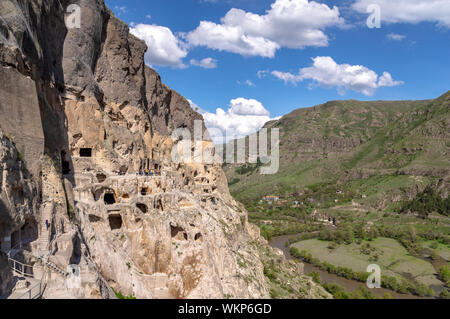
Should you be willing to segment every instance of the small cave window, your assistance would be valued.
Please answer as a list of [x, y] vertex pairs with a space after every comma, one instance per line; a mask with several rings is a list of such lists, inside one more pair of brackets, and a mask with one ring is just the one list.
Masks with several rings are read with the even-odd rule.
[[202, 240], [202, 234], [201, 233], [197, 233], [195, 236], [194, 240], [195, 238], [195, 242], [196, 241]]
[[148, 132], [150, 129], [149, 123], [145, 123], [145, 132]]
[[164, 209], [163, 204], [161, 199], [158, 199], [155, 203], [155, 208], [161, 211], [165, 210]]
[[81, 148], [80, 151], [80, 157], [92, 157], [92, 148]]
[[67, 175], [71, 173], [70, 166], [69, 160], [68, 162], [66, 159], [66, 153], [63, 149], [63, 151], [61, 151], [61, 161], [62, 173], [63, 175]]
[[128, 171], [128, 167], [126, 166], [121, 166], [119, 170], [119, 174], [122, 175], [126, 175], [126, 174]]
[[142, 203], [137, 203], [136, 206], [141, 212], [145, 214], [146, 212], [147, 214], [148, 209], [146, 205]]
[[106, 179], [108, 177], [104, 174], [97, 174], [96, 177], [99, 183], [103, 183]]
[[141, 194], [142, 196], [146, 196], [148, 193], [148, 189], [149, 188], [145, 187], [141, 189]]
[[122, 219], [121, 215], [117, 214], [113, 214], [115, 215], [109, 215], [108, 220], [109, 218], [109, 223], [111, 230], [115, 230], [123, 228], [122, 227]]
[[113, 193], [105, 193], [104, 197], [104, 201], [106, 205], [112, 205], [116, 203], [115, 197]]
[[101, 221], [101, 218], [95, 215], [89, 215], [89, 221], [94, 223], [97, 222]]
[[178, 226], [172, 226], [171, 224], [171, 237], [177, 240], [187, 240], [188, 238], [187, 234], [183, 228]]

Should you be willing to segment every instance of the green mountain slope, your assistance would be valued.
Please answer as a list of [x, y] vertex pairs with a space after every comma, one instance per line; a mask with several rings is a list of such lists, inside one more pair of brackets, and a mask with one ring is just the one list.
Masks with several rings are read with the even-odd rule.
[[[387, 207], [389, 202], [402, 200], [410, 198], [429, 184], [434, 183], [443, 191], [448, 193], [448, 178], [450, 166], [450, 118], [449, 114], [450, 102], [450, 91], [437, 99], [430, 101], [376, 101], [372, 102], [348, 101], [333, 101], [310, 108], [298, 109], [276, 121], [268, 122], [265, 128], [280, 128], [280, 171], [273, 175], [260, 175], [259, 170], [247, 164], [244, 168], [233, 165], [224, 165], [233, 197], [244, 202], [254, 202], [266, 194], [287, 195], [302, 192], [305, 187], [315, 187], [322, 184], [336, 185], [353, 193], [364, 196], [369, 204], [377, 206]], [[364, 189], [374, 192], [373, 196], [362, 194]]]

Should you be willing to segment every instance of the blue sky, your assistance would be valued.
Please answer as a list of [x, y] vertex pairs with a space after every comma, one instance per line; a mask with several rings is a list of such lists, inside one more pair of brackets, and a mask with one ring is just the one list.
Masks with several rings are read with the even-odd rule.
[[[145, 61], [160, 73], [164, 82], [200, 107], [209, 127], [216, 126], [222, 130], [228, 129], [237, 135], [244, 135], [259, 128], [265, 120], [284, 115], [299, 107], [307, 107], [338, 99], [383, 100], [436, 98], [450, 89], [449, 55], [450, 51], [450, 0], [327, 0], [150, 0], [105, 0], [118, 17], [130, 25], [134, 34], [153, 44]], [[369, 28], [365, 23], [370, 14], [366, 12], [367, 5], [377, 3], [381, 11], [381, 28]], [[242, 48], [243, 37], [249, 41], [249, 47]], [[208, 21], [203, 27], [199, 27], [201, 21]], [[221, 21], [226, 15], [229, 19]]]

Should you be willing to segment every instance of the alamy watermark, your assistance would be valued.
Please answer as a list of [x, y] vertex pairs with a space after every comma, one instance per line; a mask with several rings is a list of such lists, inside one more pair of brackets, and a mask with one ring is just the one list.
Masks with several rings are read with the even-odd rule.
[[80, 6], [75, 4], [72, 4], [67, 7], [66, 11], [65, 20], [65, 24], [68, 30], [69, 29], [80, 29], [81, 27], [81, 10]]
[[66, 283], [67, 289], [77, 289], [81, 288], [82, 280], [80, 273], [80, 269], [78, 265], [68, 265], [66, 270], [68, 274], [66, 278]]
[[381, 7], [377, 4], [370, 4], [367, 8], [366, 12], [370, 14], [366, 21], [367, 27], [371, 29], [376, 28], [381, 28]]
[[[199, 120], [194, 120], [194, 137], [188, 128], [179, 128], [174, 131], [171, 137], [175, 144], [172, 150], [171, 156], [174, 163], [188, 163], [209, 164], [216, 163], [239, 164], [249, 163], [254, 164], [258, 163], [262, 164], [260, 173], [264, 175], [276, 174], [279, 169], [279, 128], [274, 128], [270, 130], [270, 148], [268, 140], [268, 130], [264, 129], [245, 138], [234, 140], [225, 144], [219, 144], [205, 143], [209, 139], [203, 135], [203, 121]], [[222, 131], [212, 128], [207, 130], [213, 136], [222, 136]]]
[[371, 289], [377, 288], [381, 288], [381, 269], [379, 265], [375, 264], [372, 264], [367, 267], [367, 272], [372, 274], [367, 278], [367, 281], [366, 283], [368, 288]]

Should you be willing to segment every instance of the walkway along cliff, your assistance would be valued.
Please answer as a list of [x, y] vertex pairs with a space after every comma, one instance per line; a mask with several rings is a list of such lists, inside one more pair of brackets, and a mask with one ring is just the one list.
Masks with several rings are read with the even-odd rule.
[[[14, 260], [33, 267], [34, 276], [49, 270], [42, 298], [105, 298], [105, 284], [124, 294], [144, 298], [270, 298], [270, 283], [264, 274], [263, 258], [297, 269], [296, 263], [287, 261], [260, 237], [258, 228], [248, 223], [246, 210], [229, 195], [226, 178], [219, 163], [207, 164], [172, 163], [171, 152], [177, 141], [171, 138], [171, 133], [178, 128], [193, 130], [194, 120], [203, 120], [202, 116], [192, 110], [186, 99], [163, 84], [158, 74], [144, 64], [145, 43], [130, 34], [127, 25], [115, 17], [102, 0], [2, 0], [0, 4], [0, 236], [1, 240], [0, 271], [0, 295], [12, 295], [18, 280], [8, 265], [6, 253], [13, 251]], [[295, 291], [305, 298], [329, 297], [326, 292], [295, 270], [292, 275], [301, 289]], [[72, 3], [81, 7], [81, 27], [68, 29], [64, 21], [66, 9]], [[67, 284], [68, 265], [78, 265], [82, 281], [80, 288], [71, 289]], [[142, 176], [136, 172], [144, 169], [161, 171], [160, 176]], [[214, 152], [214, 145], [207, 139], [201, 143], [204, 152]]]

